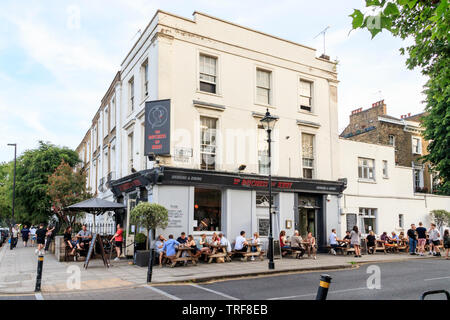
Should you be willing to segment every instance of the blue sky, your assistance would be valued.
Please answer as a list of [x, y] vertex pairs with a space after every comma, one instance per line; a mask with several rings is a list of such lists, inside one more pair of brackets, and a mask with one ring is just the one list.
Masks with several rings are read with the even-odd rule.
[[276, 1], [232, 0], [167, 0], [163, 1], [143, 0], [78, 0], [69, 1], [33, 0], [25, 1], [1, 0], [0, 5], [0, 162], [13, 159], [13, 150], [6, 143], [17, 143], [19, 155], [25, 150], [36, 147], [39, 139], [74, 148], [78, 145], [88, 128], [102, 98], [126, 54], [133, 44], [139, 29], [144, 29], [158, 8], [186, 17], [191, 18], [194, 11], [199, 11], [283, 38], [317, 48], [320, 55], [323, 46], [321, 37], [313, 38], [328, 25], [326, 53], [333, 59], [338, 59], [339, 93], [339, 129], [345, 128], [351, 110], [361, 107], [366, 108], [382, 98], [387, 102], [388, 114], [399, 117], [403, 114], [423, 112], [422, 87], [426, 80], [418, 70], [406, 70], [404, 57], [400, 56], [398, 49], [406, 44], [386, 33], [381, 33], [372, 41], [368, 32], [356, 31], [350, 33], [351, 19], [348, 15], [356, 8], [363, 8], [365, 0], [280, 0]]

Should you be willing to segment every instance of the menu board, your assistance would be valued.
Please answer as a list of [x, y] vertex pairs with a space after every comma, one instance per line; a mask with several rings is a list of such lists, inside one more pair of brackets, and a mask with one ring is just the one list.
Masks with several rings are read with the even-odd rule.
[[356, 224], [357, 226], [357, 214], [347, 214], [346, 217], [346, 227], [347, 227], [346, 231], [351, 231]]
[[265, 218], [259, 218], [258, 221], [258, 231], [260, 236], [264, 236], [264, 237], [269, 235], [270, 224], [270, 220]]

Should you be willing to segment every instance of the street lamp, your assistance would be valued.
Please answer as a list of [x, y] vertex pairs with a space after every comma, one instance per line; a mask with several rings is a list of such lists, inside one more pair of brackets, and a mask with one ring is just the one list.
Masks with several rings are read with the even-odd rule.
[[268, 180], [269, 190], [269, 245], [268, 249], [269, 265], [268, 264], [269, 269], [274, 269], [273, 252], [273, 243], [272, 220], [272, 190], [271, 167], [271, 133], [273, 129], [278, 118], [271, 115], [267, 107], [266, 115], [260, 121], [267, 132], [268, 136], [267, 143], [268, 141], [268, 150], [269, 172]]
[[[13, 143], [7, 145], [10, 146], [14, 146], [14, 166], [13, 185], [13, 190], [12, 209], [12, 226], [14, 225], [14, 220], [15, 202], [15, 191], [16, 173], [16, 156], [17, 144]], [[11, 228], [11, 233], [12, 231], [12, 227]], [[12, 242], [12, 238], [11, 239], [11, 244]], [[10, 236], [12, 237], [12, 235]]]

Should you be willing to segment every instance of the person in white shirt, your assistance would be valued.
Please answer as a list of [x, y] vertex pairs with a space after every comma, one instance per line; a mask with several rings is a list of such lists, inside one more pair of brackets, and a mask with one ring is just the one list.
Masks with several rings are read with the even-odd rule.
[[235, 247], [234, 249], [235, 251], [246, 252], [247, 250], [248, 243], [245, 237], [245, 231], [241, 231], [240, 234], [241, 235], [237, 237], [235, 243]]
[[336, 229], [332, 229], [329, 240], [330, 240], [330, 244], [331, 248], [330, 253], [334, 255], [336, 255], [336, 251], [335, 250], [339, 245], [337, 241]]
[[436, 247], [440, 245], [440, 234], [438, 230], [436, 229], [436, 225], [433, 223], [432, 222], [430, 230], [427, 232], [429, 233], [430, 247], [433, 253], [433, 256], [440, 256], [440, 252], [439, 248], [436, 252]]
[[[253, 234], [252, 243], [254, 245], [259, 245], [261, 244], [261, 240], [258, 232], [256, 232]], [[252, 252], [257, 252], [257, 247], [253, 246], [251, 249]], [[251, 256], [251, 259], [252, 261], [256, 259], [255, 258], [254, 256]]]
[[33, 248], [36, 240], [36, 230], [37, 230], [33, 225], [30, 229], [31, 243], [31, 245]]
[[227, 238], [226, 238], [224, 234], [220, 233], [219, 236], [220, 240], [220, 244], [223, 246], [226, 246], [226, 250], [227, 252], [231, 252], [231, 245]]

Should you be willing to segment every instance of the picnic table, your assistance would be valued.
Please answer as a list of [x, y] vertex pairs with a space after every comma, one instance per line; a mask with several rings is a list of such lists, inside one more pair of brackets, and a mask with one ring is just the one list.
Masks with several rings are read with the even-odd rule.
[[214, 245], [210, 244], [209, 247], [211, 248], [211, 252], [208, 256], [208, 263], [211, 263], [215, 258], [217, 263], [218, 261], [219, 263], [221, 257], [225, 261], [229, 262], [232, 260], [231, 259], [226, 251], [227, 247], [226, 245]]
[[[196, 266], [197, 258], [192, 255], [192, 250], [193, 252], [194, 248], [182, 246], [179, 246], [176, 250], [176, 254], [174, 259], [171, 260], [172, 263], [171, 263], [170, 267], [175, 267], [178, 261], [179, 262], [184, 262], [186, 265], [188, 261], [191, 261]], [[181, 253], [186, 253], [184, 254]]]
[[[265, 253], [261, 250], [261, 244], [255, 244], [251, 242], [251, 239], [248, 239], [247, 251], [246, 252], [238, 251], [234, 251], [234, 254], [239, 254], [243, 256], [243, 257], [242, 261], [246, 262], [249, 256], [250, 257], [259, 257], [261, 260], [261, 262], [264, 258], [263, 254]], [[256, 252], [252, 252], [252, 248], [256, 248]]]

